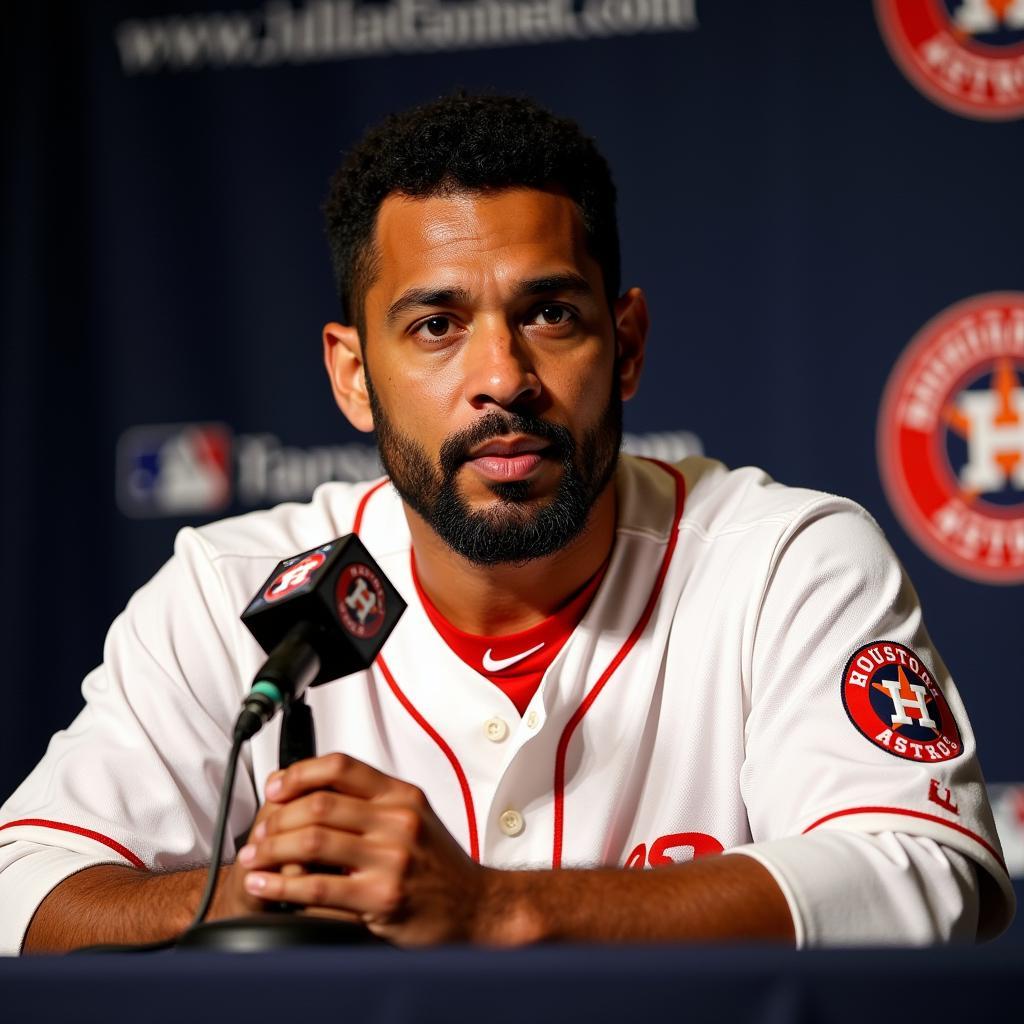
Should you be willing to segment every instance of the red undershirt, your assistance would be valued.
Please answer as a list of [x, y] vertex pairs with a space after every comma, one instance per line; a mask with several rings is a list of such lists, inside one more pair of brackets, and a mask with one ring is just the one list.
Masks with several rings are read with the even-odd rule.
[[496, 637], [478, 636], [461, 631], [446, 620], [424, 591], [418, 578], [414, 554], [411, 562], [413, 580], [422, 605], [433, 626], [456, 655], [475, 671], [487, 678], [505, 693], [523, 716], [544, 674], [583, 617], [601, 582], [608, 564], [608, 559], [574, 596], [554, 614], [536, 625], [525, 630]]

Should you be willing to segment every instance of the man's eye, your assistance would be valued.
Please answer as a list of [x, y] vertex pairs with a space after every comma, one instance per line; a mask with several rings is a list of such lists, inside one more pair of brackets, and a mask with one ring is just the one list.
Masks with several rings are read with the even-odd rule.
[[542, 323], [549, 325], [558, 325], [566, 322], [572, 317], [570, 311], [564, 306], [551, 304], [541, 307], [536, 314], [535, 319], [539, 318]]
[[451, 323], [450, 318], [443, 316], [434, 316], [424, 321], [417, 329], [416, 333], [422, 334], [424, 332], [432, 337], [437, 338], [445, 336], [449, 331], [451, 327]]

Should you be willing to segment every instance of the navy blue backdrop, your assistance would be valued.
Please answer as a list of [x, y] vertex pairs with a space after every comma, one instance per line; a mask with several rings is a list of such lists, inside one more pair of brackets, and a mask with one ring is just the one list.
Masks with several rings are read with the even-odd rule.
[[[849, 494], [877, 517], [918, 587], [929, 627], [967, 702], [990, 781], [1024, 780], [1019, 738], [1024, 592], [1010, 571], [1003, 585], [979, 582], [942, 566], [906, 531], [882, 487], [875, 440], [882, 390], [911, 339], [933, 316], [969, 297], [1024, 289], [1023, 123], [1012, 108], [974, 117], [945, 106], [911, 80], [889, 50], [872, 5], [660, 0], [529, 3], [476, 2], [478, 21], [438, 21], [438, 9], [472, 11], [465, 0], [381, 4], [236, 2], [235, 12], [202, 0], [12, 4], [4, 40], [2, 452], [4, 712], [0, 717], [0, 795], [7, 794], [43, 752], [48, 736], [77, 713], [81, 677], [100, 660], [104, 630], [131, 594], [169, 555], [176, 528], [307, 493], [319, 479], [372, 474], [372, 456], [334, 407], [320, 363], [319, 327], [337, 316], [319, 207], [341, 152], [383, 114], [462, 86], [526, 93], [581, 123], [607, 154], [619, 183], [625, 282], [647, 289], [654, 325], [641, 395], [625, 410], [633, 443], [668, 451], [700, 448], [732, 465], [759, 464], [781, 481]], [[980, 41], [994, 53], [1018, 54], [1022, 32], [1007, 19]], [[1007, 474], [1002, 503], [1019, 510], [1024, 493]], [[951, 18], [959, 3], [931, 3]]]

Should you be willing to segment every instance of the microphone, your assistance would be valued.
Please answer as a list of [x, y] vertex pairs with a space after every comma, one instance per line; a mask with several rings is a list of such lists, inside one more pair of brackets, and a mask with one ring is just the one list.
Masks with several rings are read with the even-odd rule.
[[369, 667], [406, 608], [406, 604], [354, 533], [281, 561], [242, 614], [241, 619], [269, 657], [257, 673], [235, 725], [235, 738], [241, 742], [254, 736], [286, 701], [298, 701], [307, 689]]

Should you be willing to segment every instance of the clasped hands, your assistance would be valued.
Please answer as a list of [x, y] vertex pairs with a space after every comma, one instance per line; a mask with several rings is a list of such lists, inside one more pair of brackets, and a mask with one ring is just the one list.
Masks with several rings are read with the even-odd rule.
[[268, 776], [266, 798], [245, 844], [223, 882], [215, 917], [262, 911], [268, 902], [283, 901], [301, 905], [308, 914], [361, 921], [377, 935], [399, 945], [412, 946], [442, 942], [487, 941], [481, 929], [480, 911], [488, 876], [501, 874], [476, 864], [454, 840], [417, 787], [393, 778], [339, 752], [295, 763]]

